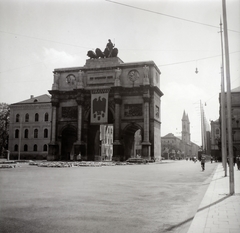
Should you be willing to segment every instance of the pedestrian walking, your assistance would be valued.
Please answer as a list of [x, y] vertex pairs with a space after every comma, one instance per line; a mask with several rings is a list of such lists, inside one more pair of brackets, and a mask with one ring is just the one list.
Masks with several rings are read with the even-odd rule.
[[201, 163], [202, 171], [206, 170], [205, 169], [205, 156], [203, 154], [201, 157]]
[[211, 164], [213, 161], [213, 157], [211, 155]]
[[240, 158], [239, 154], [236, 158], [237, 168], [239, 171], [240, 169]]

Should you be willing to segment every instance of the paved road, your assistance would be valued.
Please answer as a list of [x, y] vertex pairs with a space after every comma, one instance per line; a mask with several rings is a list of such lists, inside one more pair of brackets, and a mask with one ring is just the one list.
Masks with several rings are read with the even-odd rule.
[[15, 169], [0, 169], [0, 232], [15, 233], [37, 232], [42, 233], [74, 233], [78, 232], [105, 233], [138, 233], [187, 232], [191, 222], [202, 198], [209, 184], [210, 178], [217, 164], [206, 163], [206, 171], [202, 172], [199, 162], [195, 163], [191, 161], [174, 161], [159, 164], [98, 167], [52, 168], [47, 168], [24, 165]]

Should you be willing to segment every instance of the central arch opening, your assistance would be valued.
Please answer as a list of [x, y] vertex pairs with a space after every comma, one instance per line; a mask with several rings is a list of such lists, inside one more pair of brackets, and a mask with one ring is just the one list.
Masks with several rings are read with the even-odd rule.
[[[100, 133], [100, 125], [98, 124], [99, 125], [90, 124], [90, 115], [89, 113], [88, 121], [87, 140], [87, 160], [92, 161], [98, 160], [102, 160], [102, 141]], [[114, 121], [114, 119], [112, 111], [109, 108], [108, 110], [108, 123], [105, 125], [113, 125]]]

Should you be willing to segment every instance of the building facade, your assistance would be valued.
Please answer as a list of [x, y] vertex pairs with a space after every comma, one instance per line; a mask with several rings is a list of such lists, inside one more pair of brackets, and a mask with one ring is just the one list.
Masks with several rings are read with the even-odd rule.
[[[232, 120], [232, 136], [233, 152], [233, 156], [236, 158], [237, 155], [240, 155], [240, 87], [234, 88], [236, 89], [231, 90], [231, 104], [232, 104], [231, 108], [232, 110], [231, 114]], [[226, 123], [226, 127], [227, 128], [228, 117], [227, 116], [227, 95], [225, 92], [225, 105]], [[221, 114], [221, 107], [222, 109], [221, 102], [221, 93], [219, 96], [220, 111], [219, 111]], [[228, 148], [228, 138], [227, 129], [226, 129], [226, 134], [227, 146]], [[220, 117], [220, 127], [221, 125], [221, 115]], [[221, 132], [222, 134], [222, 129]]]
[[35, 97], [31, 96], [31, 98], [27, 100], [10, 105], [10, 116], [9, 139], [9, 143], [10, 159], [47, 159], [48, 151], [48, 145], [50, 141], [51, 125], [51, 99], [49, 95], [40, 95], [42, 96]]
[[111, 57], [107, 58], [88, 59], [83, 67], [62, 68], [54, 70], [54, 82], [52, 86], [52, 90], [49, 91], [52, 96], [51, 102], [52, 106], [52, 115], [51, 138], [49, 146], [48, 160], [68, 160], [71, 154], [78, 155], [80, 152], [83, 160], [98, 160], [100, 153], [99, 147], [100, 145], [99, 134], [101, 124], [113, 125], [113, 160], [125, 160], [134, 156], [134, 136], [136, 131], [140, 129], [142, 138], [141, 147], [141, 154], [142, 158], [160, 160], [161, 158], [161, 97], [163, 94], [160, 90], [160, 71], [153, 61], [129, 63], [124, 63], [119, 57]]
[[162, 150], [162, 156], [166, 159], [183, 159], [187, 158], [198, 157], [199, 146], [192, 142], [191, 141], [190, 126], [190, 122], [188, 116], [184, 111], [182, 119], [182, 134], [181, 138], [174, 136], [174, 134], [170, 133], [161, 138]]
[[219, 161], [221, 161], [221, 154], [220, 147], [219, 149], [221, 139], [220, 128], [219, 120], [215, 120], [217, 121], [211, 121], [211, 156], [215, 159]]
[[174, 135], [175, 134], [170, 133], [161, 138], [162, 150], [162, 157], [164, 157], [164, 159], [182, 159], [185, 157], [183, 149], [183, 144], [182, 140]]

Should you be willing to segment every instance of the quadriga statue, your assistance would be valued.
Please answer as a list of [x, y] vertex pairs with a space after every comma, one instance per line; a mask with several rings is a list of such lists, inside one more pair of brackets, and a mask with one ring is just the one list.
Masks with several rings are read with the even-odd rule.
[[104, 58], [117, 57], [118, 53], [118, 49], [114, 47], [116, 46], [110, 41], [112, 40], [109, 39], [105, 49], [104, 48], [104, 52], [100, 51], [102, 50], [98, 48], [96, 48], [95, 52], [91, 50], [88, 51], [87, 56], [91, 58], [90, 59]]

